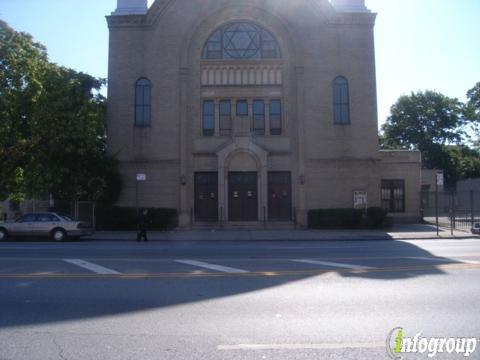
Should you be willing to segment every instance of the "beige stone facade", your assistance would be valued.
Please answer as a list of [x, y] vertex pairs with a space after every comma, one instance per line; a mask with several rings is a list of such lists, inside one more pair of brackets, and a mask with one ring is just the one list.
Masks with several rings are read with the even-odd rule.
[[[107, 18], [110, 32], [108, 103], [108, 150], [119, 158], [125, 185], [118, 205], [135, 206], [137, 197], [139, 207], [168, 207], [179, 209], [181, 226], [208, 221], [218, 222], [257, 221], [273, 224], [277, 221], [306, 225], [308, 209], [353, 207], [355, 192], [366, 192], [369, 206], [390, 206], [396, 218], [414, 222], [419, 218], [420, 156], [417, 152], [381, 152], [378, 147], [376, 85], [373, 29], [376, 16], [364, 7], [364, 0], [296, 0], [157, 0], [148, 6], [146, 0], [118, 0], [118, 9]], [[138, 173], [146, 174], [146, 181], [136, 182]], [[146, 79], [148, 91], [141, 87], [140, 79]]]

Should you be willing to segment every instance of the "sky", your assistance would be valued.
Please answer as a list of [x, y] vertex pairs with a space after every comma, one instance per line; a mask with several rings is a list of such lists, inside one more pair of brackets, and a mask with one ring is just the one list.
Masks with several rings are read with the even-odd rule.
[[[390, 108], [400, 96], [416, 91], [431, 89], [464, 101], [466, 92], [480, 81], [480, 0], [366, 0], [366, 4], [369, 9], [378, 14], [375, 29], [379, 126], [383, 123], [389, 114]], [[35, 40], [47, 46], [50, 60], [62, 65], [100, 77], [107, 78], [108, 64], [108, 32], [105, 16], [116, 8], [116, 0], [0, 0], [0, 19], [8, 22], [15, 30], [27, 32], [33, 35]]]

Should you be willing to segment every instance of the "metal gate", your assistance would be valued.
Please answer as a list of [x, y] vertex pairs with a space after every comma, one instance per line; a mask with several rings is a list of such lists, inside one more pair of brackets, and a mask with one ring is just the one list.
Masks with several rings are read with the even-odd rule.
[[464, 191], [460, 192], [452, 191], [425, 191], [421, 193], [421, 213], [424, 222], [453, 230], [458, 230], [470, 232], [475, 223], [480, 223], [480, 192], [472, 191]]

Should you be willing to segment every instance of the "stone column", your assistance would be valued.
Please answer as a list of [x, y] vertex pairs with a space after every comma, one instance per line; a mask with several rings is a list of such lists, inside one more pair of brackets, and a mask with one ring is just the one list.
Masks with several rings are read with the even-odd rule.
[[215, 136], [219, 136], [220, 134], [220, 116], [219, 105], [219, 101], [220, 100], [216, 99], [214, 101], [214, 127], [215, 125], [214, 134]]
[[218, 215], [220, 224], [228, 219], [227, 215], [228, 211], [227, 206], [227, 202], [226, 200], [228, 195], [227, 192], [228, 173], [226, 171], [225, 166], [224, 159], [217, 154], [218, 166]]
[[270, 132], [270, 98], [266, 98], [265, 100], [264, 98], [265, 108], [265, 135], [271, 135]]
[[304, 121], [305, 113], [304, 109], [305, 105], [304, 84], [304, 67], [296, 67], [297, 112], [298, 136], [298, 173], [299, 177], [292, 180], [297, 183], [299, 191], [298, 190], [297, 219], [300, 226], [307, 226], [307, 221], [306, 200], [305, 195], [306, 189], [305, 189], [308, 178], [306, 178], [305, 169], [305, 138]]
[[246, 120], [247, 124], [243, 124], [244, 128], [243, 129], [246, 133], [247, 134], [251, 136], [253, 133], [253, 100], [254, 99], [250, 98], [247, 100], [248, 104], [248, 117], [244, 120]]
[[179, 134], [180, 154], [180, 177], [185, 176], [187, 179], [187, 185], [180, 184], [180, 179], [177, 180], [180, 187], [179, 221], [179, 225], [184, 227], [189, 225], [191, 220], [190, 217], [190, 210], [188, 206], [188, 199], [187, 186], [192, 186], [191, 181], [191, 177], [187, 175], [188, 163], [188, 156], [187, 152], [188, 144], [187, 132], [188, 120], [188, 115], [187, 111], [188, 103], [188, 68], [180, 68], [180, 104], [179, 102], [180, 109], [179, 113], [180, 115], [180, 130]]
[[260, 157], [261, 162], [260, 166], [259, 173], [260, 200], [260, 210], [259, 217], [260, 221], [268, 221], [268, 159], [266, 154]]

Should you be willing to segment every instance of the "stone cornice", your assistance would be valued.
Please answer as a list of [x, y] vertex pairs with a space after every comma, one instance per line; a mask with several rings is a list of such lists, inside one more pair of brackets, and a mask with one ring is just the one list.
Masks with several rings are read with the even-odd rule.
[[148, 26], [147, 17], [146, 15], [112, 15], [106, 17], [109, 28], [133, 27], [137, 27]]
[[[114, 15], [106, 16], [109, 28], [132, 27], [152, 26], [177, 0], [156, 0], [145, 15]], [[358, 15], [372, 15], [371, 13], [365, 14], [335, 14], [333, 9], [328, 1], [319, 2], [315, 0], [310, 0], [312, 6], [327, 23], [332, 23], [332, 19], [336, 19], [345, 15], [354, 15], [354, 17]], [[337, 23], [338, 19], [333, 22]]]
[[307, 161], [311, 163], [320, 163], [318, 162], [325, 163], [350, 163], [354, 162], [361, 163], [377, 163], [381, 161], [381, 159], [372, 157], [368, 158], [343, 157], [340, 157], [336, 158], [307, 158]]
[[328, 22], [329, 25], [365, 25], [374, 26], [377, 14], [368, 12], [370, 13], [337, 13], [333, 16], [329, 17]]
[[149, 26], [153, 25], [158, 18], [177, 0], [156, 0], [153, 4], [148, 11], [147, 14], [126, 15], [111, 15], [106, 17], [109, 28], [132, 27], [142, 27]]

